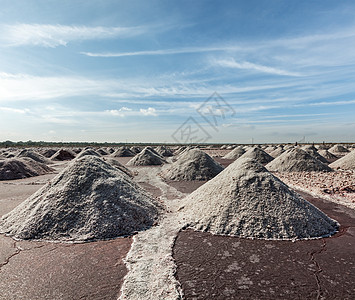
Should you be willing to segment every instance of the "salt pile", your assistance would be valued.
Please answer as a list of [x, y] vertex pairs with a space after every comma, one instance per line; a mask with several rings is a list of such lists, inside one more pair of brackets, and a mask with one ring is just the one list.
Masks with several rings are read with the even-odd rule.
[[180, 209], [185, 212], [191, 222], [188, 226], [199, 230], [208, 231], [215, 234], [223, 234], [249, 238], [274, 239], [303, 239], [329, 236], [337, 231], [338, 224], [290, 189], [281, 181], [269, 172], [260, 164], [254, 160], [245, 158], [240, 158], [211, 180], [186, 197], [184, 204]]
[[286, 151], [283, 149], [284, 148], [280, 146], [276, 148], [276, 149], [269, 153], [271, 157], [272, 156], [274, 158], [278, 157], [280, 155], [284, 152]]
[[160, 156], [154, 153], [147, 147], [146, 147], [139, 153], [137, 155], [127, 162], [127, 165], [134, 166], [140, 166], [157, 165], [161, 165], [167, 162]]
[[105, 162], [106, 161], [113, 166], [126, 174], [130, 177], [133, 178], [134, 176], [134, 174], [126, 167], [115, 159], [111, 158], [105, 158]]
[[308, 148], [306, 149], [305, 150], [305, 151], [318, 160], [325, 164], [328, 164], [329, 163], [327, 159], [321, 155], [319, 154], [317, 150], [313, 150], [312, 148]]
[[272, 146], [267, 146], [266, 148], [265, 146], [263, 150], [269, 154], [277, 148], [278, 147]]
[[35, 161], [30, 158], [11, 158], [0, 161], [0, 180], [8, 180], [19, 179], [36, 176], [43, 175], [55, 171], [49, 167], [45, 164]]
[[52, 163], [51, 161], [42, 155], [34, 151], [28, 149], [24, 149], [19, 153], [15, 156], [19, 158], [23, 158], [25, 157], [33, 159], [35, 161], [46, 164], [51, 163]]
[[226, 154], [223, 158], [224, 159], [237, 159], [242, 156], [245, 152], [245, 151], [242, 146], [239, 146], [237, 147], [230, 152]]
[[323, 171], [328, 172], [333, 170], [325, 164], [318, 160], [307, 152], [301, 149], [297, 148], [293, 148], [286, 151], [282, 154], [273, 160], [273, 161], [266, 165], [266, 167], [269, 171], [288, 172], [316, 171]]
[[163, 169], [161, 173], [160, 172], [161, 177], [167, 180], [181, 181], [204, 180], [208, 180], [214, 177], [222, 171], [223, 167], [218, 163], [212, 159], [209, 155], [202, 151], [198, 149], [192, 149], [180, 155], [177, 161]]
[[121, 147], [116, 150], [116, 151], [111, 154], [112, 157], [131, 157], [135, 156], [135, 153], [130, 150], [129, 148], [125, 147]]
[[51, 158], [51, 160], [60, 161], [72, 160], [76, 156], [75, 152], [72, 151], [67, 149], [59, 149]]
[[343, 157], [330, 164], [330, 168], [331, 167], [335, 169], [351, 170], [355, 170], [355, 150], [354, 150]]
[[328, 150], [330, 152], [334, 154], [341, 153], [346, 153], [350, 151], [348, 150], [343, 146], [341, 145], [337, 144], [335, 145]]
[[328, 146], [324, 144], [321, 144], [317, 146], [318, 150], [327, 150], [330, 148]]
[[52, 156], [57, 152], [57, 150], [51, 149], [46, 149], [42, 151], [42, 155], [46, 157], [46, 158], [50, 158]]
[[180, 154], [187, 148], [189, 147], [186, 146], [182, 146], [180, 147], [177, 149], [176, 149], [174, 153], [176, 156]]
[[273, 160], [273, 157], [272, 157], [263, 150], [258, 147], [253, 147], [249, 149], [240, 157], [243, 158], [249, 158], [254, 159], [260, 163], [264, 165], [268, 163]]
[[164, 157], [169, 157], [173, 156], [173, 152], [168, 148], [164, 146], [159, 146], [158, 148], [157, 146], [156, 152], [160, 155]]
[[96, 152], [101, 155], [106, 156], [104, 155], [108, 155], [108, 152], [105, 150], [107, 149], [101, 148], [96, 151]]
[[92, 149], [86, 149], [82, 151], [76, 156], [76, 159], [79, 159], [85, 156], [90, 156], [88, 155], [99, 157], [101, 157], [101, 155], [94, 150]]
[[48, 240], [77, 241], [98, 240], [133, 234], [134, 232], [146, 229], [153, 225], [156, 220], [161, 209], [160, 204], [123, 173], [101, 159], [93, 156], [86, 156], [78, 160], [75, 160], [65, 169], [37, 192], [31, 196], [12, 211], [0, 219], [0, 232], [22, 239], [41, 239]]
[[306, 151], [317, 151], [317, 148], [314, 147], [314, 145], [306, 145], [301, 148], [302, 149]]
[[324, 150], [318, 150], [318, 153], [322, 156], [329, 161], [329, 160], [333, 160], [338, 159], [338, 157], [327, 150], [323, 149]]

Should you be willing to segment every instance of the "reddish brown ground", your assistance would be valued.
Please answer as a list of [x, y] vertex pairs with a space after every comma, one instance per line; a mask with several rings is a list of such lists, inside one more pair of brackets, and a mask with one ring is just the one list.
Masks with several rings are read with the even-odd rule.
[[218, 236], [207, 233], [188, 230], [179, 233], [174, 248], [173, 255], [177, 265], [177, 277], [182, 286], [186, 299], [355, 299], [355, 212], [348, 208], [303, 194], [309, 200], [333, 218], [339, 221], [341, 225], [341, 232], [330, 238], [316, 240], [295, 242], [287, 241], [270, 241], [242, 239], [235, 237]]
[[0, 235], [0, 298], [5, 300], [16, 299], [117, 299], [125, 275], [127, 270], [122, 260], [130, 249], [131, 238], [121, 238], [109, 241], [104, 241], [81, 244], [61, 244], [23, 241], [15, 243], [11, 238]]

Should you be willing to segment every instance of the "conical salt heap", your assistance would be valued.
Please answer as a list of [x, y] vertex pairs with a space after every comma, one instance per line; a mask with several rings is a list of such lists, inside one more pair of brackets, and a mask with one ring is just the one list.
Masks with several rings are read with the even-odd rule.
[[74, 159], [76, 155], [76, 153], [71, 150], [67, 149], [59, 149], [51, 158], [51, 160], [59, 161], [63, 161], [70, 160]]
[[249, 158], [254, 159], [260, 163], [264, 165], [268, 163], [273, 160], [273, 157], [272, 157], [263, 150], [258, 147], [253, 147], [249, 149], [240, 157], [243, 158]]
[[354, 150], [343, 157], [330, 164], [330, 168], [331, 167], [335, 169], [351, 170], [355, 170], [355, 150]]
[[85, 149], [81, 151], [76, 157], [76, 159], [79, 159], [85, 156], [90, 156], [88, 155], [99, 157], [101, 157], [101, 155], [94, 150], [92, 149]]
[[131, 171], [126, 167], [118, 161], [116, 159], [108, 157], [109, 158], [105, 158], [105, 161], [112, 165], [113, 166], [126, 174], [130, 177], [133, 178], [134, 176], [133, 172]]
[[278, 157], [279, 156], [284, 152], [286, 151], [283, 149], [284, 148], [280, 146], [278, 147], [273, 151], [269, 153], [271, 157], [272, 156], [274, 158]]
[[135, 156], [135, 153], [128, 148], [126, 147], [121, 147], [116, 150], [116, 151], [111, 154], [112, 157], [131, 157]]
[[135, 166], [140, 166], [157, 165], [161, 165], [167, 162], [160, 156], [154, 153], [147, 147], [146, 147], [139, 153], [126, 163], [128, 164], [126, 165]]
[[25, 149], [16, 155], [16, 157], [21, 158], [26, 158], [24, 157], [30, 158], [35, 161], [46, 164], [49, 164], [53, 162], [49, 160], [49, 159], [45, 157], [41, 154], [29, 149]]
[[338, 224], [290, 189], [281, 181], [269, 172], [260, 164], [254, 160], [240, 158], [215, 177], [186, 197], [180, 210], [186, 213], [186, 217], [189, 222], [188, 226], [198, 230], [208, 231], [215, 234], [232, 235], [248, 238], [273, 239], [303, 239], [329, 236], [337, 231]]
[[159, 203], [126, 175], [101, 159], [93, 156], [86, 156], [78, 160], [75, 160], [65, 169], [48, 183], [9, 213], [0, 219], [0, 232], [22, 239], [42, 239], [46, 240], [81, 241], [106, 239], [132, 234], [137, 231], [145, 229], [153, 225], [161, 209]]
[[181, 181], [204, 180], [208, 180], [214, 177], [221, 172], [223, 168], [220, 164], [215, 161], [206, 153], [198, 149], [192, 149], [180, 155], [177, 161], [163, 169], [159, 176], [167, 180]]
[[223, 159], [237, 159], [242, 156], [245, 152], [245, 151], [242, 146], [239, 146], [235, 148], [224, 156]]
[[173, 156], [173, 152], [167, 147], [163, 146], [160, 146], [155, 149], [158, 154], [163, 157], [169, 157]]
[[105, 148], [101, 148], [96, 151], [96, 152], [101, 155], [104, 156], [108, 155], [108, 153], [106, 149]]
[[327, 159], [327, 161], [331, 160], [335, 160], [339, 158], [338, 157], [327, 150], [321, 149], [322, 150], [318, 150], [318, 153], [326, 159]]
[[318, 160], [325, 164], [328, 164], [329, 163], [327, 159], [320, 154], [319, 154], [317, 150], [313, 150], [314, 146], [313, 148], [310, 148], [302, 149]]
[[333, 170], [325, 164], [315, 158], [307, 152], [301, 149], [297, 148], [293, 148], [286, 151], [271, 162], [265, 166], [269, 171], [286, 172], [319, 171], [328, 172]]
[[57, 151], [58, 150], [50, 149], [43, 149], [45, 150], [41, 150], [43, 151], [41, 152], [44, 157], [49, 158], [54, 155]]
[[0, 161], [0, 180], [8, 180], [19, 179], [36, 176], [42, 175], [55, 171], [49, 167], [45, 164], [32, 160], [34, 159], [23, 157], [25, 158], [13, 158], [7, 159]]
[[343, 146], [338, 144], [337, 144], [333, 146], [328, 150], [328, 151], [334, 154], [341, 153], [346, 153], [351, 152]]

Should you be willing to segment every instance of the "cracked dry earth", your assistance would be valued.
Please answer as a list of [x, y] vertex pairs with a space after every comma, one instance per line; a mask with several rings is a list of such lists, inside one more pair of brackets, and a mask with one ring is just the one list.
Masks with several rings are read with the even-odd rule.
[[[340, 232], [330, 238], [306, 241], [270, 241], [241, 239], [236, 237], [220, 236], [189, 230], [178, 231], [176, 226], [169, 221], [180, 199], [200, 186], [203, 182], [184, 183], [180, 182], [164, 183], [157, 178], [158, 168], [137, 168], [136, 181], [156, 197], [160, 197], [167, 205], [168, 212], [164, 222], [151, 230], [130, 238], [120, 238], [113, 240], [79, 244], [69, 244], [19, 241], [0, 235], [0, 299], [117, 299], [124, 291], [123, 299], [137, 299], [142, 292], [146, 299], [155, 299], [152, 293], [145, 291], [151, 282], [142, 276], [136, 276], [137, 272], [150, 272], [150, 277], [164, 269], [169, 272], [158, 274], [154, 286], [157, 290], [166, 287], [161, 297], [178, 298], [182, 292], [184, 299], [355, 299], [355, 212], [350, 208], [299, 192], [310, 201], [341, 224]], [[0, 186], [0, 215], [7, 212], [44, 184], [46, 177], [38, 177], [30, 180], [16, 181], [16, 185], [10, 184]], [[160, 262], [155, 259], [166, 254], [165, 259]], [[154, 258], [154, 251], [160, 254]]]
[[302, 195], [329, 215], [339, 221], [341, 225], [340, 232], [330, 238], [295, 242], [287, 241], [269, 241], [245, 239], [234, 237], [218, 236], [203, 232], [196, 232], [189, 230], [180, 232], [176, 241], [173, 255], [177, 265], [177, 271], [176, 275], [181, 284], [185, 299], [355, 299], [355, 214], [352, 209], [316, 198], [303, 193]]

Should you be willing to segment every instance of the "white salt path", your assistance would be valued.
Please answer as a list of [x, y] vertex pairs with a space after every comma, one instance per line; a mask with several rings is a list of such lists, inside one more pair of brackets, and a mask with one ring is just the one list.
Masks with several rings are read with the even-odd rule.
[[[185, 224], [183, 219], [177, 211], [179, 199], [186, 195], [169, 186], [159, 179], [157, 174], [160, 170], [160, 167], [143, 170], [140, 169], [136, 180], [139, 182], [147, 182], [155, 186], [159, 187], [162, 193], [161, 199], [166, 201], [169, 213], [160, 221], [159, 225], [151, 228], [134, 236], [132, 246], [125, 260], [128, 271], [121, 289], [121, 295], [119, 299], [152, 299], [157, 300], [182, 299], [182, 290], [179, 283], [175, 278], [176, 267], [172, 255], [172, 249], [178, 233]], [[176, 200], [167, 200], [167, 192], [175, 194]]]

